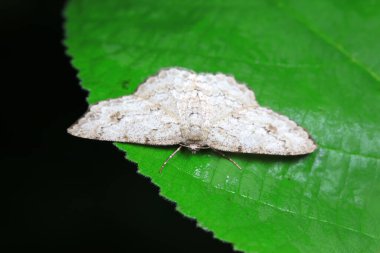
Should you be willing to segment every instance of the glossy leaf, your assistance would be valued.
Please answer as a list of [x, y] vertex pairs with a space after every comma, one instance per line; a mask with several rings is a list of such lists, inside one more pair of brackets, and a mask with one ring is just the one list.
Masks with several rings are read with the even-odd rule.
[[176, 147], [155, 147], [127, 144], [116, 144], [126, 152], [127, 158], [137, 163], [140, 173], [151, 178], [153, 183], [159, 186], [164, 197], [177, 203], [178, 210], [185, 215], [196, 219], [201, 227], [212, 231], [217, 238], [232, 243], [236, 249], [249, 252], [380, 252], [380, 154], [380, 42], [380, 2], [368, 0], [358, 1], [325, 0], [315, 1], [268, 1], [250, 0], [201, 1], [191, 0], [175, 1], [76, 0], [70, 2], [66, 11], [67, 21], [66, 26], [68, 51], [79, 74], [82, 86], [90, 92], [89, 103], [132, 93], [143, 80], [163, 67], [180, 66], [203, 72], [221, 72], [234, 75], [240, 82], [247, 83], [255, 92], [259, 103], [288, 116], [309, 130], [320, 147], [314, 154], [301, 157], [285, 157], [233, 154], [228, 154], [244, 168], [240, 171], [227, 161], [214, 153], [205, 150], [194, 155], [184, 150], [170, 161], [163, 174], [158, 173], [159, 167]]

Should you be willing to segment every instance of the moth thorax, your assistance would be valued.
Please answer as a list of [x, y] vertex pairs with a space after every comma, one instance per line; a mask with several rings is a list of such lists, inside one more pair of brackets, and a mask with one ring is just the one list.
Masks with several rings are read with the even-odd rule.
[[185, 146], [190, 149], [190, 151], [194, 154], [198, 151], [200, 150], [201, 146], [199, 144], [195, 143], [192, 143]]
[[203, 133], [202, 124], [202, 117], [200, 117], [200, 114], [196, 111], [198, 110], [193, 110], [188, 116], [188, 122], [186, 132], [186, 139], [188, 139], [190, 141], [198, 141], [202, 140], [202, 135], [203, 137], [202, 131]]
[[187, 128], [182, 130], [183, 136], [187, 141], [191, 142], [195, 142], [203, 140], [202, 136], [203, 138], [202, 130], [201, 126], [197, 125], [191, 125]]

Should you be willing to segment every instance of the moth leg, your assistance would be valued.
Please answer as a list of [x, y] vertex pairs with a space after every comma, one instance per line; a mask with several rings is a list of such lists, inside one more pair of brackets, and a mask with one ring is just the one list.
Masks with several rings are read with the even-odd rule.
[[227, 156], [222, 152], [213, 148], [211, 148], [214, 152], [218, 154], [224, 158], [228, 160], [232, 163], [239, 169], [241, 170], [242, 169], [234, 160]]
[[162, 165], [160, 169], [160, 172], [161, 174], [163, 170], [166, 165], [170, 159], [174, 157], [174, 156], [182, 147], [183, 146], [179, 146], [166, 160]]

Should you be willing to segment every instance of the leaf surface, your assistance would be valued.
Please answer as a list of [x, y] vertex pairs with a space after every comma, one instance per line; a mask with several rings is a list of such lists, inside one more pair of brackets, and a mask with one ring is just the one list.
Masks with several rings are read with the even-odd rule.
[[66, 10], [66, 44], [74, 66], [78, 69], [82, 87], [90, 91], [89, 103], [133, 93], [142, 81], [164, 67], [181, 66], [200, 72], [221, 72], [234, 75], [238, 81], [248, 84], [253, 89], [260, 104], [290, 117], [308, 130], [320, 147], [311, 155], [300, 157], [284, 157], [253, 155], [229, 154], [244, 170], [239, 170], [226, 160], [211, 152], [203, 151], [193, 155], [187, 151], [180, 152], [170, 162], [162, 175], [158, 173], [159, 168], [175, 147], [169, 148], [127, 144], [116, 144], [126, 152], [127, 158], [137, 163], [140, 173], [148, 177], [160, 188], [162, 196], [177, 203], [178, 210], [185, 215], [196, 219], [201, 227], [212, 231], [217, 238], [233, 243], [235, 249], [247, 252], [380, 252], [380, 154], [380, 42], [380, 2], [368, 0], [358, 1], [325, 0], [315, 1], [266, 1], [252, 0], [200, 1], [192, 0], [174, 1], [76, 0], [70, 2]]

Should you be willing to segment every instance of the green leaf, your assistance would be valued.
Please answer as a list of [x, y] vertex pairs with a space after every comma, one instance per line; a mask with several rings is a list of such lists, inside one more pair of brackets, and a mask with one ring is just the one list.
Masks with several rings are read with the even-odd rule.
[[305, 1], [294, 0], [276, 1], [243, 0], [207, 1], [188, 0], [176, 1], [76, 0], [70, 2], [66, 11], [67, 21], [66, 26], [68, 51], [79, 74], [82, 86], [90, 91], [89, 103], [132, 93], [143, 80], [163, 67], [180, 66], [203, 72], [221, 72], [234, 75], [238, 81], [246, 83], [254, 90], [260, 104], [288, 116], [310, 131], [320, 148], [311, 155], [300, 157], [285, 157], [233, 154], [229, 155], [244, 168], [240, 171], [226, 160], [211, 152], [203, 151], [194, 155], [183, 150], [170, 161], [163, 174], [158, 173], [160, 166], [176, 147], [155, 147], [127, 144], [116, 144], [127, 153], [127, 158], [137, 163], [141, 174], [149, 177], [160, 188], [162, 196], [177, 203], [178, 210], [185, 215], [196, 219], [201, 227], [212, 231], [217, 238], [233, 243], [235, 249], [250, 252], [379, 252], [380, 248], [380, 65], [380, 2], [368, 0], [356, 1], [331, 0]]

